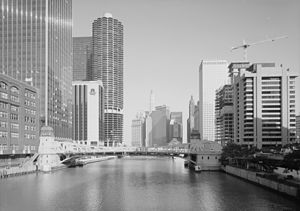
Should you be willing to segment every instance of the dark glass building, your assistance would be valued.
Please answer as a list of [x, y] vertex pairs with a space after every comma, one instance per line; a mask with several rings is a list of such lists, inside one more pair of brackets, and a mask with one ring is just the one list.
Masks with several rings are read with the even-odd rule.
[[92, 37], [73, 37], [73, 81], [81, 81], [86, 80], [88, 81], [92, 79]]
[[93, 80], [100, 80], [103, 82], [104, 90], [104, 121], [105, 141], [106, 145], [116, 145], [122, 142], [123, 134], [123, 26], [121, 22], [116, 19], [112, 18], [112, 15], [107, 13], [103, 17], [96, 19], [93, 23], [93, 39], [92, 43], [93, 53], [93, 63], [92, 67], [93, 71]]
[[46, 125], [53, 127], [56, 137], [61, 140], [71, 139], [72, 135], [72, 36], [72, 0], [0, 0], [0, 67], [1, 73], [8, 75], [18, 80], [28, 82], [40, 90], [40, 116], [41, 126]]

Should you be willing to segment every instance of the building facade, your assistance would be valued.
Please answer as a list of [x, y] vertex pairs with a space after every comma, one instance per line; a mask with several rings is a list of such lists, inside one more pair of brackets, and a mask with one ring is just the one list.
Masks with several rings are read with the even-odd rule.
[[201, 140], [205, 140], [214, 141], [215, 139], [215, 113], [214, 109], [215, 107], [215, 90], [226, 83], [228, 76], [228, 70], [227, 66], [228, 66], [227, 62], [222, 60], [216, 61], [204, 61], [202, 60], [200, 65], [199, 72], [199, 131], [201, 136]]
[[296, 117], [295, 112], [296, 106], [295, 97], [296, 95], [295, 80], [298, 75], [286, 68], [276, 66], [275, 63], [261, 63], [249, 65], [247, 62], [239, 62], [237, 63], [231, 63], [229, 67], [229, 73], [232, 80], [233, 90], [234, 120], [234, 142], [240, 144], [253, 146], [260, 148], [269, 146], [284, 145], [290, 143], [296, 142]]
[[182, 143], [183, 139], [183, 134], [182, 117], [182, 112], [171, 112], [170, 115], [170, 130], [169, 128], [170, 136], [169, 134], [170, 141], [174, 139]]
[[296, 139], [297, 143], [300, 143], [300, 115], [297, 115], [296, 118], [296, 135], [297, 139], [296, 137], [297, 141]]
[[131, 124], [132, 134], [132, 146], [137, 147], [144, 147], [145, 145], [145, 137], [144, 122], [144, 118], [140, 116], [137, 116], [136, 119], [132, 120], [132, 126]]
[[232, 85], [227, 84], [221, 87], [216, 91], [215, 110], [215, 140], [223, 146], [230, 142], [233, 142], [233, 106]]
[[32, 154], [38, 152], [39, 140], [39, 94], [37, 89], [25, 83], [12, 78], [12, 77], [6, 75], [0, 74], [0, 154]]
[[104, 88], [102, 83], [99, 79], [98, 81], [74, 81], [73, 84], [73, 140], [81, 144], [84, 144], [88, 146], [105, 146], [104, 137]]
[[187, 121], [187, 143], [190, 143], [190, 137], [191, 133], [195, 128], [195, 107], [196, 109], [195, 103], [192, 95], [191, 98], [189, 102], [189, 115]]
[[96, 19], [93, 23], [93, 32], [92, 45], [93, 61], [92, 65], [93, 75], [93, 80], [99, 79], [103, 82], [104, 88], [104, 119], [105, 141], [112, 143], [121, 143], [123, 139], [123, 26], [121, 22], [113, 18], [111, 14], [106, 13], [103, 17]]
[[88, 81], [92, 79], [92, 37], [73, 37], [73, 81], [81, 81], [86, 80]]
[[152, 119], [149, 113], [147, 115], [146, 113], [145, 122], [145, 145], [146, 147], [150, 147], [153, 146], [152, 141]]
[[48, 125], [54, 128], [55, 138], [62, 140], [70, 140], [72, 136], [72, 1], [68, 0], [63, 1], [57, 0], [13, 0], [15, 1], [0, 0], [2, 8], [0, 11], [0, 69], [1, 73], [8, 75], [18, 80], [30, 83], [35, 87], [39, 89], [40, 97], [40, 105], [41, 125]]
[[170, 139], [169, 138], [169, 134], [170, 114], [169, 109], [167, 106], [163, 105], [164, 106], [156, 106], [155, 110], [150, 114], [152, 122], [152, 145], [150, 146], [156, 147], [163, 146], [167, 146]]

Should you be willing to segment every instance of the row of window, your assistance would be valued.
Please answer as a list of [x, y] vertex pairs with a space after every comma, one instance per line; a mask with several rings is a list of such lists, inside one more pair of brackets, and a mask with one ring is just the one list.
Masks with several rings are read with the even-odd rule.
[[[36, 139], [36, 135], [34, 134], [24, 134], [24, 138], [34, 140]], [[4, 131], [0, 131], [0, 138], [8, 138], [8, 132]], [[19, 133], [13, 132], [10, 133], [11, 138], [18, 139], [19, 137]]]
[[29, 106], [36, 107], [36, 103], [28, 100], [25, 100], [25, 105]]
[[[5, 151], [10, 149], [13, 150], [19, 150], [19, 147], [21, 146], [16, 145], [10, 146], [10, 147], [6, 145], [0, 145], [0, 151]], [[36, 146], [24, 146], [24, 150], [36, 150]]]
[[35, 115], [36, 113], [36, 111], [34, 110], [29, 109], [25, 108], [25, 113], [28, 114]]

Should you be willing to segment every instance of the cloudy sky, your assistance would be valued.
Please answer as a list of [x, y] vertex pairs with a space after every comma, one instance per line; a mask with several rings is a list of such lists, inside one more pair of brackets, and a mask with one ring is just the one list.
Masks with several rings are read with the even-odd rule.
[[[167, 0], [73, 0], [73, 36], [92, 36], [92, 23], [96, 18], [101, 17], [107, 12], [112, 13], [113, 17], [121, 21], [124, 26], [124, 103], [125, 111], [124, 128], [124, 134], [125, 142], [130, 142], [131, 133], [131, 121], [137, 112], [149, 109], [149, 96], [151, 88], [155, 93], [156, 105], [167, 104], [172, 111], [182, 111], [184, 115], [184, 123], [186, 122], [188, 107], [188, 102], [191, 95], [198, 101], [198, 70], [201, 60], [214, 60], [241, 61], [243, 57], [243, 50], [238, 50], [230, 53], [230, 48], [241, 44], [243, 39], [250, 43], [287, 34], [288, 38], [251, 47], [248, 50], [248, 60], [253, 63], [258, 62], [275, 62], [300, 74], [300, 1], [296, 0]], [[297, 113], [300, 113], [300, 90], [297, 97]], [[300, 86], [300, 76], [297, 81], [298, 91]]]

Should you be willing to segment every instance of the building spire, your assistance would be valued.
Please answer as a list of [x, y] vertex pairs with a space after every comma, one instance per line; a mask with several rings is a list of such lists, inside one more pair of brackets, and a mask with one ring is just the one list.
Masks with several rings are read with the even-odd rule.
[[153, 90], [151, 90], [150, 95], [150, 105], [149, 110], [150, 114], [154, 109], [155, 105], [155, 96]]

